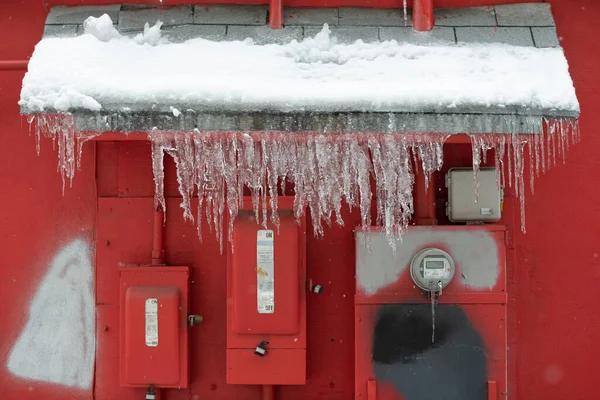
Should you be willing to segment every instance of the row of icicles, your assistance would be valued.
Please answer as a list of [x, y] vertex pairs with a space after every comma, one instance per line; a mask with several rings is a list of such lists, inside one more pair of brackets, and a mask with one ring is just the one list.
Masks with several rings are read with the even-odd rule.
[[[323, 235], [323, 223], [344, 225], [341, 215], [342, 202], [360, 209], [362, 228], [367, 232], [373, 224], [371, 217], [371, 202], [376, 198], [376, 225], [383, 227], [390, 245], [395, 248], [396, 242], [406, 230], [413, 213], [413, 186], [416, 170], [420, 169], [426, 177], [442, 168], [444, 142], [450, 135], [445, 134], [367, 133], [309, 133], [303, 134], [280, 132], [217, 133], [213, 132], [166, 132], [154, 131], [148, 134], [152, 144], [152, 161], [155, 184], [155, 205], [165, 208], [163, 159], [165, 152], [175, 160], [184, 218], [196, 222], [200, 241], [203, 215], [223, 248], [223, 225], [227, 211], [229, 215], [228, 239], [232, 240], [232, 226], [246, 188], [250, 191], [256, 220], [266, 227], [270, 222], [278, 227], [277, 200], [279, 193], [286, 193], [286, 185], [294, 185], [294, 214], [298, 219], [309, 209], [315, 235]], [[516, 196], [520, 199], [521, 227], [525, 232], [525, 147], [529, 161], [530, 192], [534, 192], [534, 178], [555, 166], [559, 157], [564, 161], [569, 144], [580, 141], [577, 120], [547, 120], [543, 134], [471, 134], [474, 177], [474, 196], [477, 197], [479, 169], [489, 150], [494, 150], [497, 185], [514, 187]], [[83, 143], [101, 134], [74, 132], [72, 115], [66, 114], [29, 116], [30, 128], [34, 122], [38, 154], [40, 137], [50, 137], [58, 151], [58, 169], [63, 181], [63, 194], [66, 180], [72, 183], [75, 172], [79, 168]], [[198, 198], [198, 207], [194, 214], [190, 203], [195, 194]]]

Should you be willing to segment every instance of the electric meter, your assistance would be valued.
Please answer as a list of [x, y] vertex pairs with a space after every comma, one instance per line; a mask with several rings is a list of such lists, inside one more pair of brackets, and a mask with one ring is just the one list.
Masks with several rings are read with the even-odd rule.
[[454, 277], [455, 270], [455, 266], [453, 261], [449, 254], [439, 249], [433, 248], [428, 248], [422, 250], [415, 255], [411, 261], [410, 270], [411, 276], [416, 285], [423, 290], [428, 291], [436, 291], [445, 288]]

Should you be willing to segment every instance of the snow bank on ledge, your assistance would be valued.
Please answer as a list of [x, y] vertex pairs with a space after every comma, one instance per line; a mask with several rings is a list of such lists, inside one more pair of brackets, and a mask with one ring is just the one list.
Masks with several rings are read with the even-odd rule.
[[576, 112], [580, 109], [562, 49], [542, 49], [504, 45], [420, 46], [394, 42], [337, 44], [326, 25], [316, 37], [283, 45], [256, 45], [250, 40], [239, 42], [215, 42], [199, 39], [173, 45], [160, 36], [160, 25], [146, 28], [144, 33], [132, 38], [122, 37], [113, 27], [109, 16], [87, 19], [85, 26], [86, 34], [75, 38], [49, 38], [38, 42], [23, 81], [20, 104], [25, 111], [32, 113], [47, 110], [67, 111], [79, 108], [97, 111], [104, 109], [117, 110], [123, 107], [150, 108], [154, 105], [237, 111], [417, 111], [475, 106], [526, 107]]

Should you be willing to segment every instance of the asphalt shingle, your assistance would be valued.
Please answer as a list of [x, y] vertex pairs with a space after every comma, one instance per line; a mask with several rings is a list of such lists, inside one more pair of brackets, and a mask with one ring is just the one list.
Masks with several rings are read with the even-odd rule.
[[339, 9], [339, 21], [340, 25], [359, 26], [400, 26], [411, 25], [411, 13], [407, 11], [407, 20], [406, 25], [404, 19], [404, 9], [385, 9], [365, 8], [343, 7]]
[[496, 20], [493, 7], [484, 6], [484, 7], [452, 8], [438, 8], [434, 9], [434, 24], [437, 26], [496, 26]]
[[62, 6], [58, 6], [51, 8], [45, 23], [47, 25], [65, 25], [69, 24], [73, 25], [82, 24], [84, 20], [91, 16], [98, 18], [104, 14], [108, 14], [114, 23], [118, 21], [121, 5], [109, 5], [107, 6], [78, 6], [72, 7]]
[[263, 25], [267, 23], [267, 15], [268, 7], [260, 5], [218, 5], [206, 6], [196, 5], [194, 9], [194, 24], [214, 24], [237, 25]]
[[551, 7], [549, 3], [526, 3], [522, 4], [500, 5], [495, 7], [499, 27], [500, 26], [554, 26], [555, 24], [551, 11]]
[[491, 27], [456, 27], [457, 43], [500, 43], [519, 46], [533, 46], [533, 40], [530, 28], [522, 27], [514, 27], [510, 28], [506, 27], [499, 27], [495, 28]]
[[192, 24], [193, 20], [192, 7], [188, 5], [185, 6], [181, 6], [165, 8], [156, 8], [121, 11], [119, 14], [119, 30], [126, 32], [129, 31], [138, 31], [143, 30], [145, 23], [149, 23], [152, 27], [158, 20], [162, 21], [164, 27], [179, 25]]
[[290, 26], [294, 25], [295, 26], [299, 25], [306, 26], [316, 25], [321, 26], [326, 23], [331, 26], [338, 25], [339, 21], [338, 8], [284, 8], [283, 13], [283, 21], [284, 25]]

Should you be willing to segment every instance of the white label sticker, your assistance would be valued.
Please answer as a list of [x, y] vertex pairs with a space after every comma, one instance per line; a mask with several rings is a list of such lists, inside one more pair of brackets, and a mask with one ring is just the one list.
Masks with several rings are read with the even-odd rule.
[[146, 346], [153, 347], [158, 347], [158, 299], [154, 298], [148, 298], [145, 302], [145, 340]]
[[257, 233], [257, 265], [256, 269], [257, 277], [257, 299], [258, 313], [265, 314], [269, 314], [274, 313], [274, 234], [273, 230], [259, 230]]

